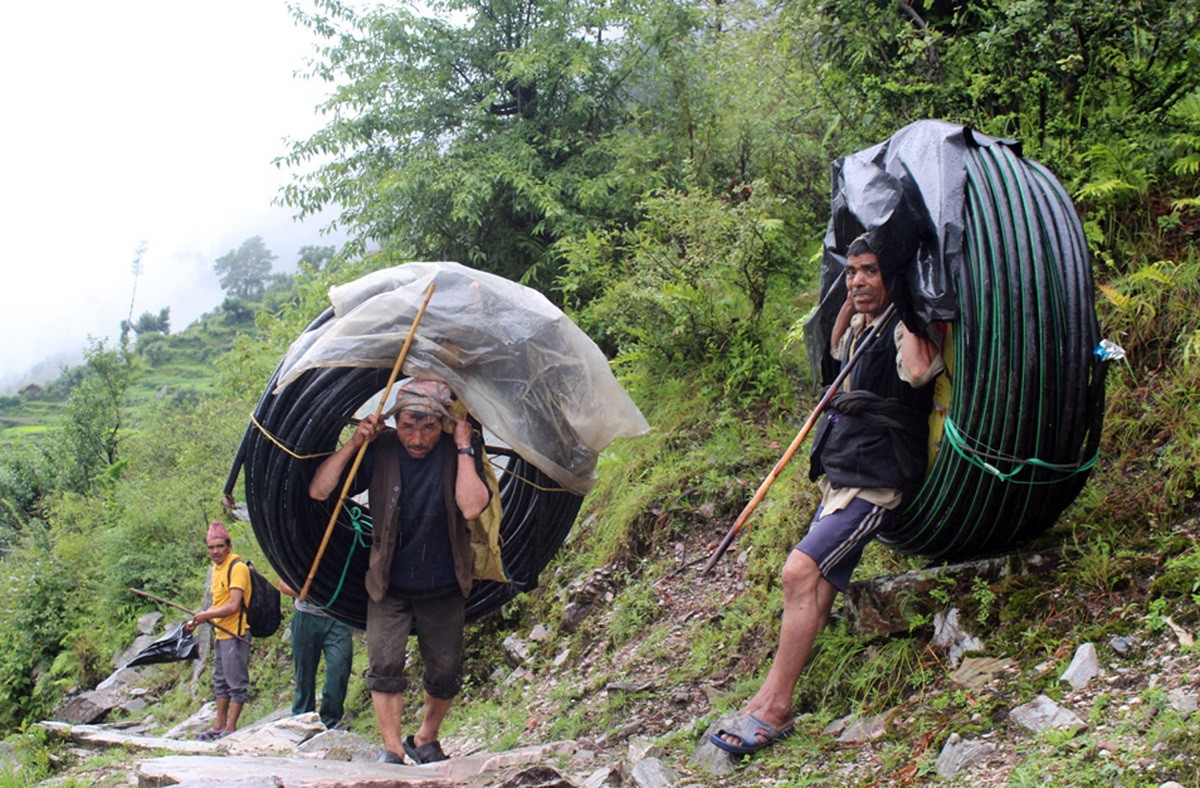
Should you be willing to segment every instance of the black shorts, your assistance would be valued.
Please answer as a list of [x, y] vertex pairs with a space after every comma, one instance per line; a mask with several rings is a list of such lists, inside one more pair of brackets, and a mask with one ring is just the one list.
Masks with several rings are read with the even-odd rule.
[[818, 508], [808, 532], [794, 548], [810, 556], [817, 565], [822, 577], [840, 591], [845, 591], [854, 570], [861, 558], [863, 549], [881, 527], [891, 522], [898, 516], [896, 512], [870, 503], [860, 498], [854, 498], [847, 507], [828, 515], [822, 515], [822, 508]]

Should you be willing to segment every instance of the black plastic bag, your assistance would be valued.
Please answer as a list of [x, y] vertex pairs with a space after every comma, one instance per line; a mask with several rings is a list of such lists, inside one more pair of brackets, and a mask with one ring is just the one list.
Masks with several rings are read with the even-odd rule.
[[125, 667], [131, 667], [175, 661], [184, 661], [198, 658], [198, 644], [193, 634], [184, 632], [184, 623], [181, 622], [170, 629], [161, 637], [134, 657]]
[[815, 380], [826, 383], [832, 380], [838, 366], [828, 354], [830, 332], [846, 294], [844, 278], [845, 251], [852, 239], [866, 232], [878, 254], [887, 291], [909, 329], [918, 332], [934, 321], [952, 321], [958, 317], [955, 284], [962, 261], [967, 149], [1000, 144], [1020, 152], [1017, 142], [987, 136], [964, 126], [936, 120], [922, 120], [903, 127], [886, 141], [833, 162], [831, 212], [824, 244], [819, 307], [805, 325], [806, 343]]

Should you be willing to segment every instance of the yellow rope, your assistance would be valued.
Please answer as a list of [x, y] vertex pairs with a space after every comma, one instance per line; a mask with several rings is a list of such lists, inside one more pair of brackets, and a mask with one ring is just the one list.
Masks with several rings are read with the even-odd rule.
[[298, 454], [291, 450], [272, 435], [257, 421], [252, 413], [250, 416], [250, 420], [253, 425], [258, 428], [263, 435], [271, 442], [287, 454], [296, 459], [310, 459], [328, 456], [335, 452], [327, 452], [303, 455]]
[[[318, 458], [331, 455], [335, 452], [327, 452], [303, 455], [298, 454], [287, 447], [266, 430], [255, 418], [251, 413], [250, 421], [269, 441], [293, 458], [302, 460]], [[538, 484], [496, 464], [490, 456], [486, 458], [494, 471], [509, 474], [523, 483], [543, 492], [570, 492], [563, 487], [546, 487]]]
[[500, 467], [493, 461], [491, 457], [486, 457], [486, 459], [496, 473], [505, 473], [538, 490], [544, 492], [570, 492], [566, 489], [561, 487], [545, 487], [531, 481], [505, 468]]

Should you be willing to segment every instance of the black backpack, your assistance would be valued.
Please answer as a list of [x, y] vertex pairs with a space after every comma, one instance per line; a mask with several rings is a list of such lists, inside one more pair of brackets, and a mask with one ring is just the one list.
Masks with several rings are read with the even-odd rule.
[[265, 637], [273, 635], [279, 628], [282, 619], [280, 591], [255, 569], [252, 563], [239, 558], [229, 564], [227, 584], [231, 582], [233, 564], [240, 562], [245, 563], [250, 573], [251, 585], [250, 602], [248, 606], [243, 598], [241, 610], [252, 636]]

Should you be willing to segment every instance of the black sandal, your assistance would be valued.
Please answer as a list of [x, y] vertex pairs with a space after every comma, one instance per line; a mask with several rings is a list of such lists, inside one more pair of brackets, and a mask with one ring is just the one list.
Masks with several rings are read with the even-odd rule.
[[447, 756], [442, 749], [439, 741], [432, 741], [418, 747], [412, 735], [404, 737], [402, 744], [405, 752], [416, 764], [424, 764], [447, 760]]

